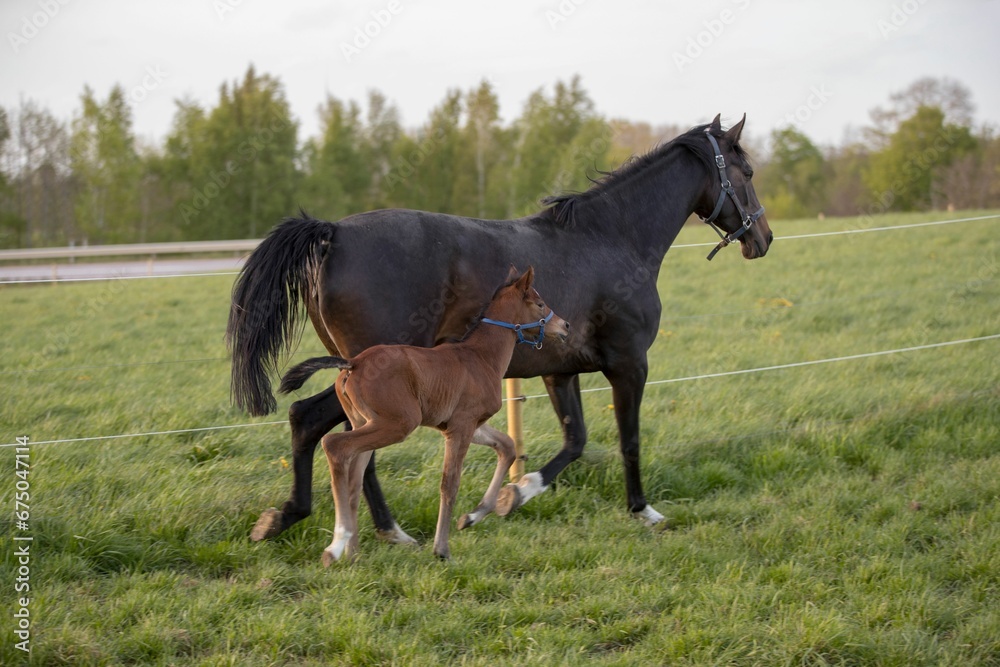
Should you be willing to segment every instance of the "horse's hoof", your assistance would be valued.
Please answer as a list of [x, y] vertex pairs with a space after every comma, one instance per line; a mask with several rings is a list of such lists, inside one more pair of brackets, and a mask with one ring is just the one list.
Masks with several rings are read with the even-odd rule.
[[519, 487], [514, 484], [508, 484], [500, 490], [494, 512], [499, 516], [504, 517], [520, 507], [523, 503], [521, 493]]
[[324, 568], [328, 568], [338, 560], [330, 551], [324, 550], [322, 554], [322, 563]]
[[269, 508], [262, 513], [251, 532], [250, 537], [252, 541], [258, 542], [267, 539], [273, 538], [283, 532], [281, 511], [275, 508]]
[[419, 546], [417, 540], [405, 533], [398, 524], [394, 524], [393, 530], [376, 530], [377, 537], [381, 540], [391, 544], [415, 546]]
[[635, 518], [641, 520], [646, 527], [653, 527], [663, 523], [663, 527], [666, 527], [667, 523], [664, 523], [665, 517], [647, 504], [644, 509], [637, 512], [632, 513]]
[[472, 526], [475, 522], [468, 513], [461, 516], [458, 521], [457, 525], [457, 529], [460, 531]]

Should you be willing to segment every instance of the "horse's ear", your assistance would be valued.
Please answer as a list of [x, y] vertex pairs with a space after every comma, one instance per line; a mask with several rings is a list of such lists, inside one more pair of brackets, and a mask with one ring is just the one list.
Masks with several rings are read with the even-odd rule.
[[730, 142], [734, 144], [738, 142], [746, 119], [746, 114], [744, 113], [743, 117], [737, 124], [733, 126], [726, 132], [725, 136]]
[[527, 270], [518, 279], [516, 283], [517, 287], [525, 292], [533, 285], [534, 273], [533, 266], [529, 266]]
[[722, 129], [721, 128], [721, 113], [717, 114], [710, 125], [710, 131], [721, 133]]
[[514, 264], [511, 264], [509, 268], [507, 276], [505, 280], [506, 285], [512, 284], [519, 278], [521, 274]]

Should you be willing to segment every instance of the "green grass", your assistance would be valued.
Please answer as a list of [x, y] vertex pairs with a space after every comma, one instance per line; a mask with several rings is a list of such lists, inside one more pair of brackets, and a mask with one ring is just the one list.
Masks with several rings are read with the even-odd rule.
[[[428, 547], [436, 519], [442, 447], [437, 433], [418, 431], [408, 442], [379, 454], [382, 484], [401, 525], [425, 544], [419, 550], [383, 545], [365, 518], [358, 561], [324, 570], [318, 556], [331, 538], [334, 511], [321, 455], [317, 459], [315, 515], [270, 543], [252, 544], [247, 537], [259, 511], [286, 499], [291, 478], [286, 424], [31, 447], [31, 664], [132, 665], [582, 664], [633, 665], [1000, 665], [1000, 340], [904, 354], [648, 387], [643, 407], [643, 479], [648, 498], [668, 518], [669, 528], [650, 530], [628, 518], [609, 391], [584, 394], [591, 443], [554, 487], [513, 515], [452, 535], [452, 561], [436, 562]], [[671, 250], [661, 272], [662, 332], [651, 352], [651, 381], [826, 358], [1000, 333], [998, 220], [820, 239], [782, 240], [781, 236], [858, 227], [858, 219], [774, 222], [777, 240], [766, 260], [746, 263], [731, 249], [707, 264], [703, 248]], [[229, 406], [224, 330], [231, 276], [2, 288], [2, 442], [27, 434], [33, 442], [279, 420], [291, 399], [284, 398], [277, 417], [251, 421]], [[0, 449], [2, 522], [0, 664], [26, 662], [14, 645], [14, 455]], [[536, 469], [561, 446], [557, 425], [546, 399], [524, 404], [530, 469]], [[485, 448], [473, 448], [467, 462], [459, 509], [474, 506], [496, 461]], [[877, 226], [945, 218], [942, 214], [879, 217]], [[685, 228], [678, 243], [710, 241], [711, 231]], [[292, 361], [321, 351], [308, 333]], [[603, 376], [586, 376], [584, 387], [606, 387]], [[544, 393], [540, 381], [529, 380], [526, 394]], [[318, 375], [302, 395], [331, 380]]]

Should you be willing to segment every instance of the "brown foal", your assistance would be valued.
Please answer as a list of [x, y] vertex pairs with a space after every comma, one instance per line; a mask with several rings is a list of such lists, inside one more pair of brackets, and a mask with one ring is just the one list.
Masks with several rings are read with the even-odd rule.
[[[460, 481], [462, 465], [474, 433], [502, 407], [501, 383], [518, 341], [540, 346], [544, 335], [568, 336], [569, 324], [551, 312], [533, 287], [533, 267], [519, 276], [512, 266], [508, 282], [497, 290], [479, 322], [463, 340], [430, 348], [401, 345], [379, 345], [367, 349], [349, 361], [335, 356], [311, 359], [291, 369], [282, 380], [281, 392], [299, 388], [309, 376], [322, 368], [342, 369], [335, 383], [335, 391], [350, 420], [353, 430], [327, 434], [321, 441], [330, 467], [332, 488], [336, 509], [336, 524], [333, 541], [322, 553], [324, 566], [358, 553], [357, 519], [362, 477], [372, 451], [402, 441], [420, 425], [436, 428], [445, 435], [444, 467], [440, 489], [440, 506], [433, 551], [438, 557], [449, 558], [449, 527]], [[477, 521], [494, 509], [504, 477], [515, 457], [514, 444], [504, 433], [488, 428], [491, 437], [484, 439], [497, 451], [498, 463], [489, 486], [477, 509], [459, 519], [459, 529]], [[523, 331], [538, 328], [538, 339], [525, 339]]]

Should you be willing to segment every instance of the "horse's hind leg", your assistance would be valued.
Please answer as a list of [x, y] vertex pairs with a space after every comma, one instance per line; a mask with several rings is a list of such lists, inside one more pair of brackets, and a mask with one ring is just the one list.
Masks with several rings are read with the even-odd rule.
[[474, 525], [495, 509], [499, 493], [508, 470], [514, 462], [516, 454], [513, 440], [506, 434], [487, 424], [483, 424], [473, 435], [472, 442], [478, 444], [489, 446], [496, 451], [498, 459], [497, 466], [487, 490], [478, 506], [471, 512], [460, 517], [457, 527], [459, 531]]
[[378, 538], [391, 544], [418, 545], [417, 541], [406, 533], [393, 518], [388, 506], [376, 475], [374, 451], [364, 470], [362, 490], [373, 520]]
[[338, 424], [347, 419], [332, 386], [311, 397], [293, 403], [289, 410], [289, 419], [292, 435], [292, 460], [293, 480], [290, 499], [283, 504], [281, 510], [270, 508], [262, 513], [251, 533], [251, 540], [258, 541], [274, 537], [311, 514], [312, 494], [313, 460], [316, 446], [322, 437]]
[[506, 516], [534, 497], [546, 490], [555, 478], [567, 465], [582, 455], [587, 439], [587, 431], [583, 416], [578, 375], [554, 375], [543, 377], [544, 382], [554, 408], [563, 428], [564, 442], [562, 449], [546, 464], [539, 471], [525, 474], [517, 484], [509, 484], [501, 489], [496, 506], [496, 513], [500, 516]]

